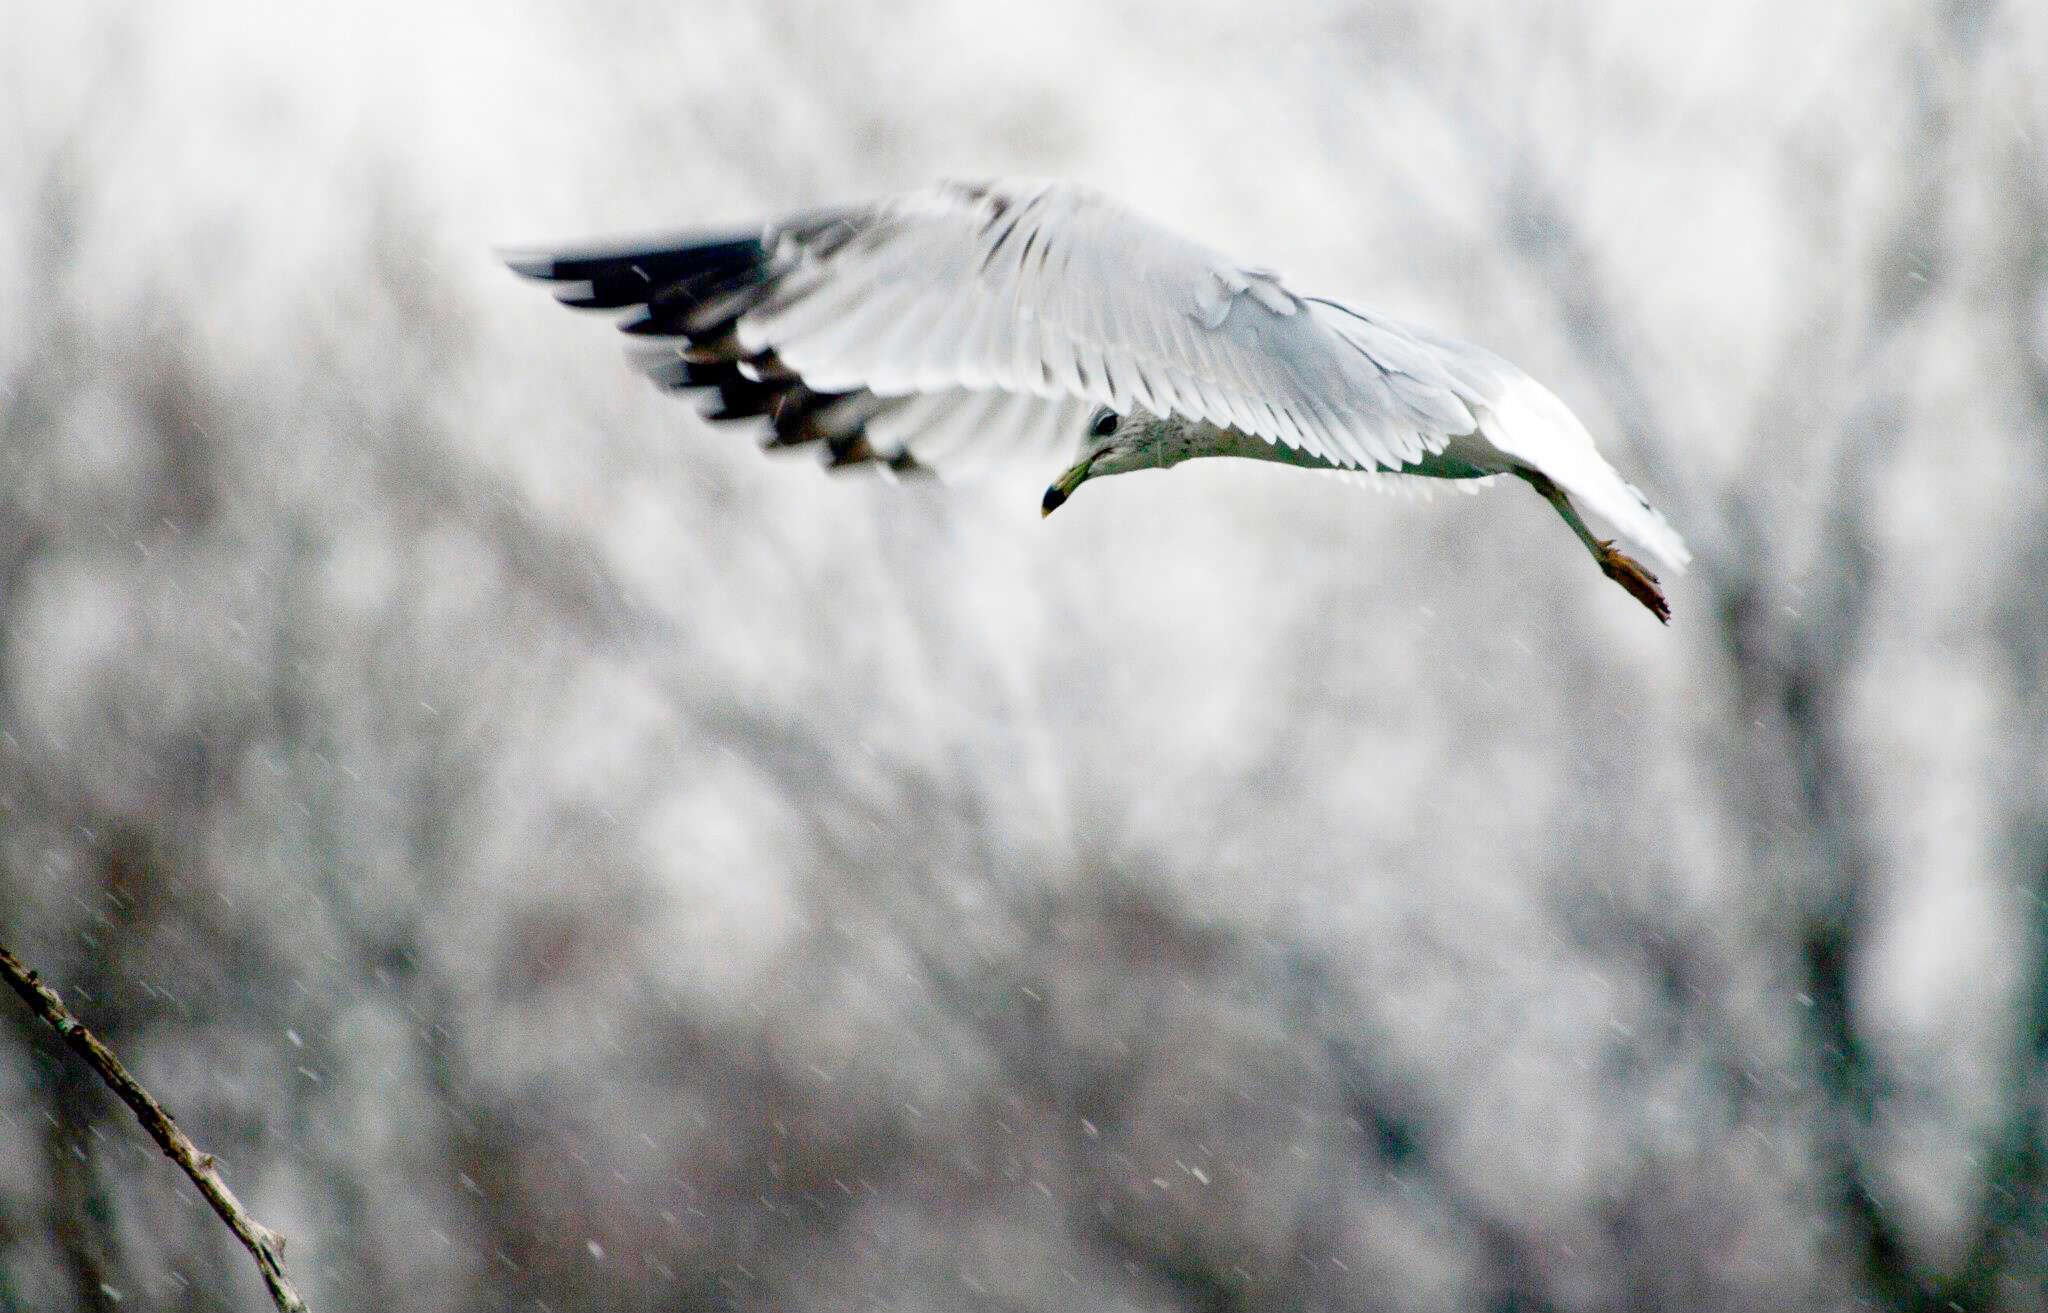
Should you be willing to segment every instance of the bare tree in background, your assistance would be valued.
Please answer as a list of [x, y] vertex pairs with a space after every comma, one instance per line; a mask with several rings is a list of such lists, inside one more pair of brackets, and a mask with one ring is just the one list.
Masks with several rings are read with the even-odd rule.
[[[1861, 755], [1847, 722], [1882, 564], [1873, 520], [1902, 447], [1951, 437], [1915, 414], [1916, 363], [1948, 323], [1937, 312], [1944, 302], [1969, 302], [1985, 349], [2014, 393], [2010, 444], [1993, 452], [2019, 470], [2037, 464], [2048, 423], [2048, 376], [2038, 320], [2048, 242], [2048, 202], [2023, 131], [1974, 178], [1962, 134], [2017, 110], [2011, 68], [1985, 68], [1999, 6], [1966, 1], [1929, 8], [1921, 26], [1905, 26], [1893, 80], [1905, 105], [1894, 139], [1878, 139], [1888, 207], [1855, 240], [1831, 244], [1836, 264], [1814, 280], [1814, 301], [1779, 342], [1779, 375], [1763, 386], [1748, 462], [1715, 498], [1687, 496], [1687, 475], [1651, 454], [1680, 447], [1629, 342], [1633, 335], [1554, 184], [1519, 169], [1503, 201], [1507, 241], [1555, 296], [1576, 348], [1612, 399], [1657, 485], [1680, 488], [1673, 515], [1695, 529], [1737, 722], [1760, 732], [1721, 776], [1734, 824], [1754, 838], [1753, 868], [1794, 875], [1783, 953], [1803, 985], [1811, 1073], [1798, 1081], [1821, 1096], [1811, 1109], [1824, 1190], [1838, 1208], [1836, 1240], [1859, 1298], [1886, 1309], [2032, 1307], [2048, 1294], [2042, 1259], [2044, 1004], [2048, 1004], [2048, 870], [2037, 844], [2048, 823], [2038, 785], [2001, 798], [2014, 844], [2014, 910], [2028, 913], [2025, 978], [2002, 1110], [1983, 1142], [1982, 1188], [1959, 1254], [1928, 1255], [1887, 1200], [1873, 1140], [1902, 1077], [1873, 1052], [1857, 1009], [1857, 977], [1893, 856], [1879, 852]], [[1981, 562], [1988, 612], [2009, 637], [2018, 724], [2039, 724], [2041, 670], [2036, 575], [2009, 562], [2037, 562], [2048, 523], [2035, 508], [2023, 549]], [[1847, 167], [1829, 167], [1826, 144], [1792, 140], [1791, 153], [1816, 165], [1805, 182], [1813, 232], [1839, 235], [1856, 204]], [[1988, 250], [1980, 232], [1958, 233], [1950, 209], [1977, 194], [2002, 209]], [[1780, 436], [1788, 427], [1829, 434], [1819, 467], [1789, 470]], [[1807, 483], [1796, 531], [1786, 524], [1786, 483]], [[1792, 551], [1805, 559], [1802, 588], [1789, 578]], [[2039, 758], [2020, 747], [2014, 764]]]
[[[130, 37], [72, 130], [34, 139], [39, 174], [10, 177], [14, 239], [0, 426], [0, 934], [67, 990], [282, 1231], [315, 1307], [1148, 1308], [2037, 1308], [2048, 1295], [2042, 1123], [2048, 1044], [2048, 741], [2044, 741], [2048, 222], [2037, 20], [1998, 6], [1952, 4], [1858, 25], [1853, 107], [1896, 107], [1868, 126], [1797, 115], [1758, 143], [1795, 269], [1778, 301], [1709, 326], [1771, 335], [1761, 368], [1701, 407], [1670, 327], [1620, 272], [1634, 235], [1600, 223], [1563, 118], [1534, 113], [1506, 128], [1467, 88], [1539, 83], [1546, 40], [1567, 82], [1642, 84], [1647, 119], [1672, 95], [1575, 8], [1500, 35], [1429, 7], [1332, 14], [1359, 95], [1412, 94], [1447, 136], [1403, 162], [1338, 139], [1300, 148], [1304, 187], [1443, 170], [1499, 188], [1469, 213], [1387, 200], [1422, 252], [1526, 277], [1532, 313], [1700, 552], [1659, 676], [1633, 660], [1570, 573], [1533, 603], [1485, 552], [1517, 531], [1506, 502], [1398, 511], [1257, 488], [1174, 519], [1143, 500], [1121, 540], [1015, 539], [972, 499], [842, 485], [817, 494], [607, 376], [518, 377], [580, 338], [493, 337], [504, 308], [432, 178], [354, 146], [312, 262], [208, 192], [165, 229], [185, 258], [123, 254], [119, 123], [140, 124], [149, 40]], [[20, 1016], [0, 1057], [0, 1308], [260, 1307], [245, 1265], [45, 1035]], [[764, 122], [786, 136], [775, 185], [823, 184], [894, 123], [887, 159], [939, 151], [951, 126], [843, 69], [916, 69], [908, 35], [757, 18], [697, 16], [686, 43], [652, 10], [632, 38], [577, 27], [572, 47], [667, 169], [741, 170]], [[1872, 999], [1922, 857], [1898, 838], [1902, 772], [1873, 750], [1871, 701], [1910, 691], [1899, 657], [1977, 678], [1986, 711], [1957, 730], [1986, 764], [1990, 881], [2026, 930], [1959, 1031], [1989, 1034], [1990, 1072], [1937, 1071]], [[1949, 453], [1985, 465], [1995, 553], [1958, 508], [1933, 532], [1894, 508]], [[1967, 1146], [1963, 1185], [1917, 1184], [1910, 1126]], [[1232, 68], [1284, 81], [1297, 54], [1277, 35], [1237, 33]], [[780, 75], [678, 90], [678, 47]], [[1335, 532], [1384, 570], [1306, 565]], [[1176, 662], [1202, 644], [1225, 655], [1194, 699]], [[1134, 10], [1169, 61], [1212, 58]], [[1035, 133], [1091, 139], [1048, 111]]]

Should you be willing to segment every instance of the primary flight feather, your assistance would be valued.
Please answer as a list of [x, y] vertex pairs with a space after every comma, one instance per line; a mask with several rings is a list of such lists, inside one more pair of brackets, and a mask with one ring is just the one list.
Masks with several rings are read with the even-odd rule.
[[656, 340], [636, 358], [658, 384], [716, 395], [710, 420], [767, 419], [771, 446], [819, 446], [833, 467], [880, 462], [900, 472], [1036, 460], [1060, 473], [1043, 497], [1048, 514], [1090, 479], [1208, 456], [1236, 456], [1356, 473], [1448, 479], [1517, 475], [1549, 500], [1605, 572], [1664, 621], [1670, 613], [1654, 574], [1586, 526], [1582, 506], [1675, 572], [1690, 558], [1680, 537], [1599, 454], [1586, 430], [1555, 395], [1492, 352], [1363, 309], [1296, 293], [1272, 272], [1239, 264], [1077, 185], [1053, 182], [950, 183], [869, 205], [804, 212], [746, 233], [690, 236], [507, 258], [518, 273], [563, 284], [557, 297], [571, 307], [627, 311], [622, 331]]

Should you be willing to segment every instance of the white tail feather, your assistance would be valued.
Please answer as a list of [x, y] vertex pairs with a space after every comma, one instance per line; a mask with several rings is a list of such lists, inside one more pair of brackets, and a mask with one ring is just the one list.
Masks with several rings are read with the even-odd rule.
[[1510, 381], [1481, 417], [1481, 432], [1497, 448], [1552, 479], [1589, 512], [1647, 551], [1672, 573], [1681, 573], [1692, 557], [1681, 537], [1632, 485], [1628, 484], [1599, 454], [1589, 433], [1563, 402], [1537, 382], [1524, 376]]

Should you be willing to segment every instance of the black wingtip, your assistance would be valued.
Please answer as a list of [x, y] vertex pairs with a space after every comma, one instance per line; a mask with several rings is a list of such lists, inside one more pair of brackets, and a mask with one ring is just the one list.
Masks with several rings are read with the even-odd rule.
[[521, 276], [538, 280], [546, 280], [555, 277], [556, 258], [549, 254], [509, 248], [498, 248], [493, 253], [510, 269]]
[[679, 337], [686, 336], [682, 329], [667, 317], [658, 316], [645, 311], [618, 324], [619, 331], [628, 335], [646, 337]]

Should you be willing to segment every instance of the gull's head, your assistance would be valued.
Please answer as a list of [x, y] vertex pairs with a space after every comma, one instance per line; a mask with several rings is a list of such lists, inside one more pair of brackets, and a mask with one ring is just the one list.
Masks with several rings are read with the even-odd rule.
[[1106, 407], [1092, 413], [1081, 457], [1045, 490], [1041, 514], [1048, 515], [1068, 500], [1083, 483], [1091, 479], [1143, 469], [1165, 468], [1193, 454], [1182, 422], [1137, 412], [1125, 416]]

